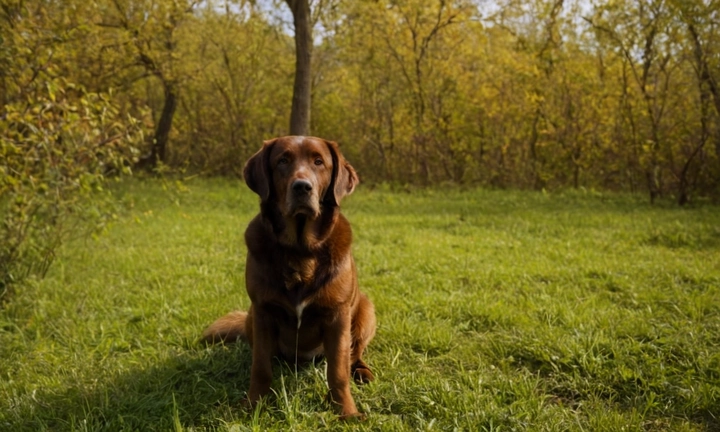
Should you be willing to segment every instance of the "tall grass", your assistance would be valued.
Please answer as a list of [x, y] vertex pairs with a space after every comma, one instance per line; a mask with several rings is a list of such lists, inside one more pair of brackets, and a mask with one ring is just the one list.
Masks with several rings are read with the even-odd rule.
[[298, 372], [277, 361], [273, 386], [274, 394], [256, 411], [248, 412], [239, 407], [249, 383], [250, 349], [243, 345], [206, 347], [197, 343], [201, 329], [221, 314], [249, 305], [244, 289], [244, 227], [257, 210], [257, 198], [239, 181], [195, 180], [184, 190], [165, 191], [158, 183], [133, 181], [123, 184], [121, 194], [126, 212], [102, 237], [66, 245], [46, 279], [29, 285], [0, 312], [0, 431], [63, 430], [365, 430], [646, 430], [699, 431], [720, 429], [720, 211], [711, 205], [687, 209], [649, 205], [632, 197], [579, 192], [548, 194], [521, 192], [441, 189], [409, 192], [362, 188], [342, 204], [355, 232], [354, 250], [362, 288], [376, 304], [379, 328], [366, 356], [378, 379], [372, 384], [352, 389], [359, 407], [369, 418], [361, 424], [341, 425], [324, 401], [326, 387], [323, 363]]

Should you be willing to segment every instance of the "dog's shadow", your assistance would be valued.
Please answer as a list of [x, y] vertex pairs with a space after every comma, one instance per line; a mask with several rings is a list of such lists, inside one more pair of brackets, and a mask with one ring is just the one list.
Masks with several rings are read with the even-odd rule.
[[[42, 390], [33, 394], [35, 406], [24, 405], [5, 425], [13, 426], [12, 430], [168, 430], [179, 427], [188, 428], [251, 421], [254, 415], [252, 411], [242, 407], [241, 403], [249, 386], [251, 359], [251, 349], [245, 344], [233, 344], [225, 346], [189, 346], [164, 359], [146, 359], [146, 363], [113, 377], [98, 377], [96, 385], [90, 390], [86, 383], [57, 394], [49, 390]], [[273, 365], [273, 386], [281, 383], [292, 388], [297, 386], [298, 376], [294, 374], [294, 366], [276, 358]], [[322, 367], [306, 365], [300, 368], [300, 375], [318, 374]], [[275, 404], [277, 397], [270, 395], [268, 406]]]

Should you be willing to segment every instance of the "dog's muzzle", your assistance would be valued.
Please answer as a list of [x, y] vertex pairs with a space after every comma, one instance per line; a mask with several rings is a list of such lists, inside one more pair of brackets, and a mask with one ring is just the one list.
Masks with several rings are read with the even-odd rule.
[[303, 179], [297, 179], [292, 182], [290, 186], [290, 190], [287, 198], [288, 208], [293, 216], [300, 214], [304, 214], [308, 216], [315, 217], [318, 215], [320, 210], [317, 192], [310, 181]]

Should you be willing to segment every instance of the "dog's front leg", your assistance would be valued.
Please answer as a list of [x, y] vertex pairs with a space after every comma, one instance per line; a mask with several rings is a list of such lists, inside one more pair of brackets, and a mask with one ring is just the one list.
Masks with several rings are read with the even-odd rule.
[[350, 374], [351, 322], [349, 310], [342, 310], [337, 313], [334, 320], [325, 327], [324, 338], [325, 353], [328, 366], [327, 375], [329, 390], [329, 396], [336, 409], [343, 419], [355, 417], [360, 417], [350, 391]]
[[277, 330], [271, 316], [260, 308], [254, 308], [252, 327], [253, 336], [252, 339], [252, 361], [250, 383], [247, 399], [250, 406], [254, 406], [261, 398], [269, 393], [272, 377], [272, 358], [276, 354], [277, 346]]

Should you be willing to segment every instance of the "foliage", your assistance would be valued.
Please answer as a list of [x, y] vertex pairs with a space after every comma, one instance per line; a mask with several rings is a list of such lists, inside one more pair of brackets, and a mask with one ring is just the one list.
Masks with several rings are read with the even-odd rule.
[[236, 15], [232, 13], [219, 14], [212, 6], [198, 13], [197, 20], [188, 25], [182, 34], [188, 36], [180, 48], [186, 58], [190, 59], [187, 66], [194, 71], [193, 79], [182, 86], [174, 135], [168, 162], [172, 166], [189, 166], [193, 169], [212, 174], [241, 175], [243, 162], [259, 148], [263, 140], [286, 133], [292, 95], [293, 56], [294, 49], [292, 39], [267, 23], [258, 12], [251, 9], [243, 9]]
[[[345, 6], [349, 24], [341, 28], [332, 42], [340, 44], [341, 61], [327, 98], [316, 103], [317, 109], [335, 113], [327, 124], [321, 123], [322, 135], [337, 136], [359, 155], [361, 172], [373, 178], [425, 184], [446, 181], [489, 184], [503, 187], [544, 188], [584, 186], [650, 192], [651, 198], [663, 194], [677, 194], [683, 203], [691, 191], [715, 192], [720, 165], [718, 147], [712, 148], [710, 143], [719, 143], [718, 111], [712, 109], [709, 87], [718, 80], [709, 66], [703, 80], [698, 72], [714, 53], [717, 27], [697, 18], [717, 15], [717, 3], [691, 10], [694, 21], [702, 28], [702, 55], [693, 57], [694, 43], [672, 3], [662, 1], [620, 2], [525, 1], [501, 3], [495, 11], [485, 13], [462, 1], [408, 1], [358, 2]], [[344, 109], [332, 110], [340, 102]]]
[[112, 202], [101, 194], [106, 175], [122, 173], [137, 155], [136, 145], [142, 138], [142, 125], [133, 118], [121, 113], [113, 101], [114, 94], [90, 92], [63, 77], [55, 54], [63, 49], [63, 43], [76, 37], [76, 30], [55, 34], [49, 33], [50, 20], [45, 10], [25, 8], [22, 3], [7, 5], [2, 36], [4, 43], [0, 52], [0, 61], [5, 67], [2, 74], [2, 105], [0, 112], [0, 216], [0, 297], [5, 297], [19, 282], [32, 275], [43, 276], [47, 271], [61, 243], [69, 237], [96, 230], [109, 215], [107, 206]]
[[[55, 256], [57, 248], [70, 235], [80, 235], [85, 229], [95, 230], [108, 215], [105, 208], [111, 201], [104, 201], [96, 192], [102, 191], [106, 173], [124, 171], [127, 163], [135, 157], [127, 143], [136, 138], [137, 126], [131, 118], [127, 125], [120, 121], [117, 110], [111, 103], [108, 95], [88, 93], [77, 87], [60, 80], [45, 82], [45, 92], [38, 91], [30, 102], [6, 105], [0, 125], [0, 149], [4, 162], [0, 179], [0, 216], [2, 220], [0, 256], [0, 284], [3, 291], [31, 274], [44, 275]], [[67, 93], [79, 93], [72, 101]]]
[[[489, 2], [465, 0], [389, 0], [367, 1], [315, 0], [310, 2], [315, 35], [312, 53], [312, 133], [341, 142], [366, 181], [428, 185], [446, 182], [509, 188], [595, 188], [647, 193], [651, 199], [673, 195], [681, 205], [698, 196], [720, 197], [720, 77], [718, 61], [720, 3], [716, 1], [641, 0], [633, 1], [536, 0]], [[68, 81], [83, 83], [90, 92], [106, 93], [113, 88], [113, 100], [122, 115], [136, 116], [150, 108], [155, 132], [140, 150], [170, 165], [210, 174], [235, 174], [265, 138], [286, 134], [292, 96], [294, 53], [291, 17], [284, 1], [117, 0], [52, 2], [24, 0], [24, 8], [43, 11], [43, 19], [35, 23], [45, 41], [56, 37], [64, 42], [54, 45], [52, 58]]]
[[244, 412], [240, 403], [248, 387], [251, 356], [247, 345], [204, 347], [197, 343], [202, 329], [220, 315], [249, 304], [244, 288], [245, 249], [242, 238], [244, 227], [257, 211], [257, 197], [238, 181], [197, 179], [187, 183], [188, 189], [171, 200], [158, 182], [128, 180], [118, 190], [130, 217], [121, 218], [98, 240], [69, 242], [44, 280], [23, 290], [0, 316], [0, 429], [11, 431], [68, 430], [454, 430], [584, 431], [589, 430], [718, 431], [720, 381], [720, 214], [716, 206], [692, 206], [680, 210], [664, 199], [651, 206], [637, 197], [578, 190], [561, 193], [518, 192], [432, 188], [413, 192], [361, 188], [342, 205], [353, 227], [360, 284], [377, 305], [378, 333], [368, 350], [367, 359], [378, 379], [372, 384], [352, 389], [360, 409], [369, 415], [365, 423], [342, 426], [324, 401], [326, 390], [323, 363], [298, 371], [279, 362], [274, 369], [273, 394], [258, 412]]

